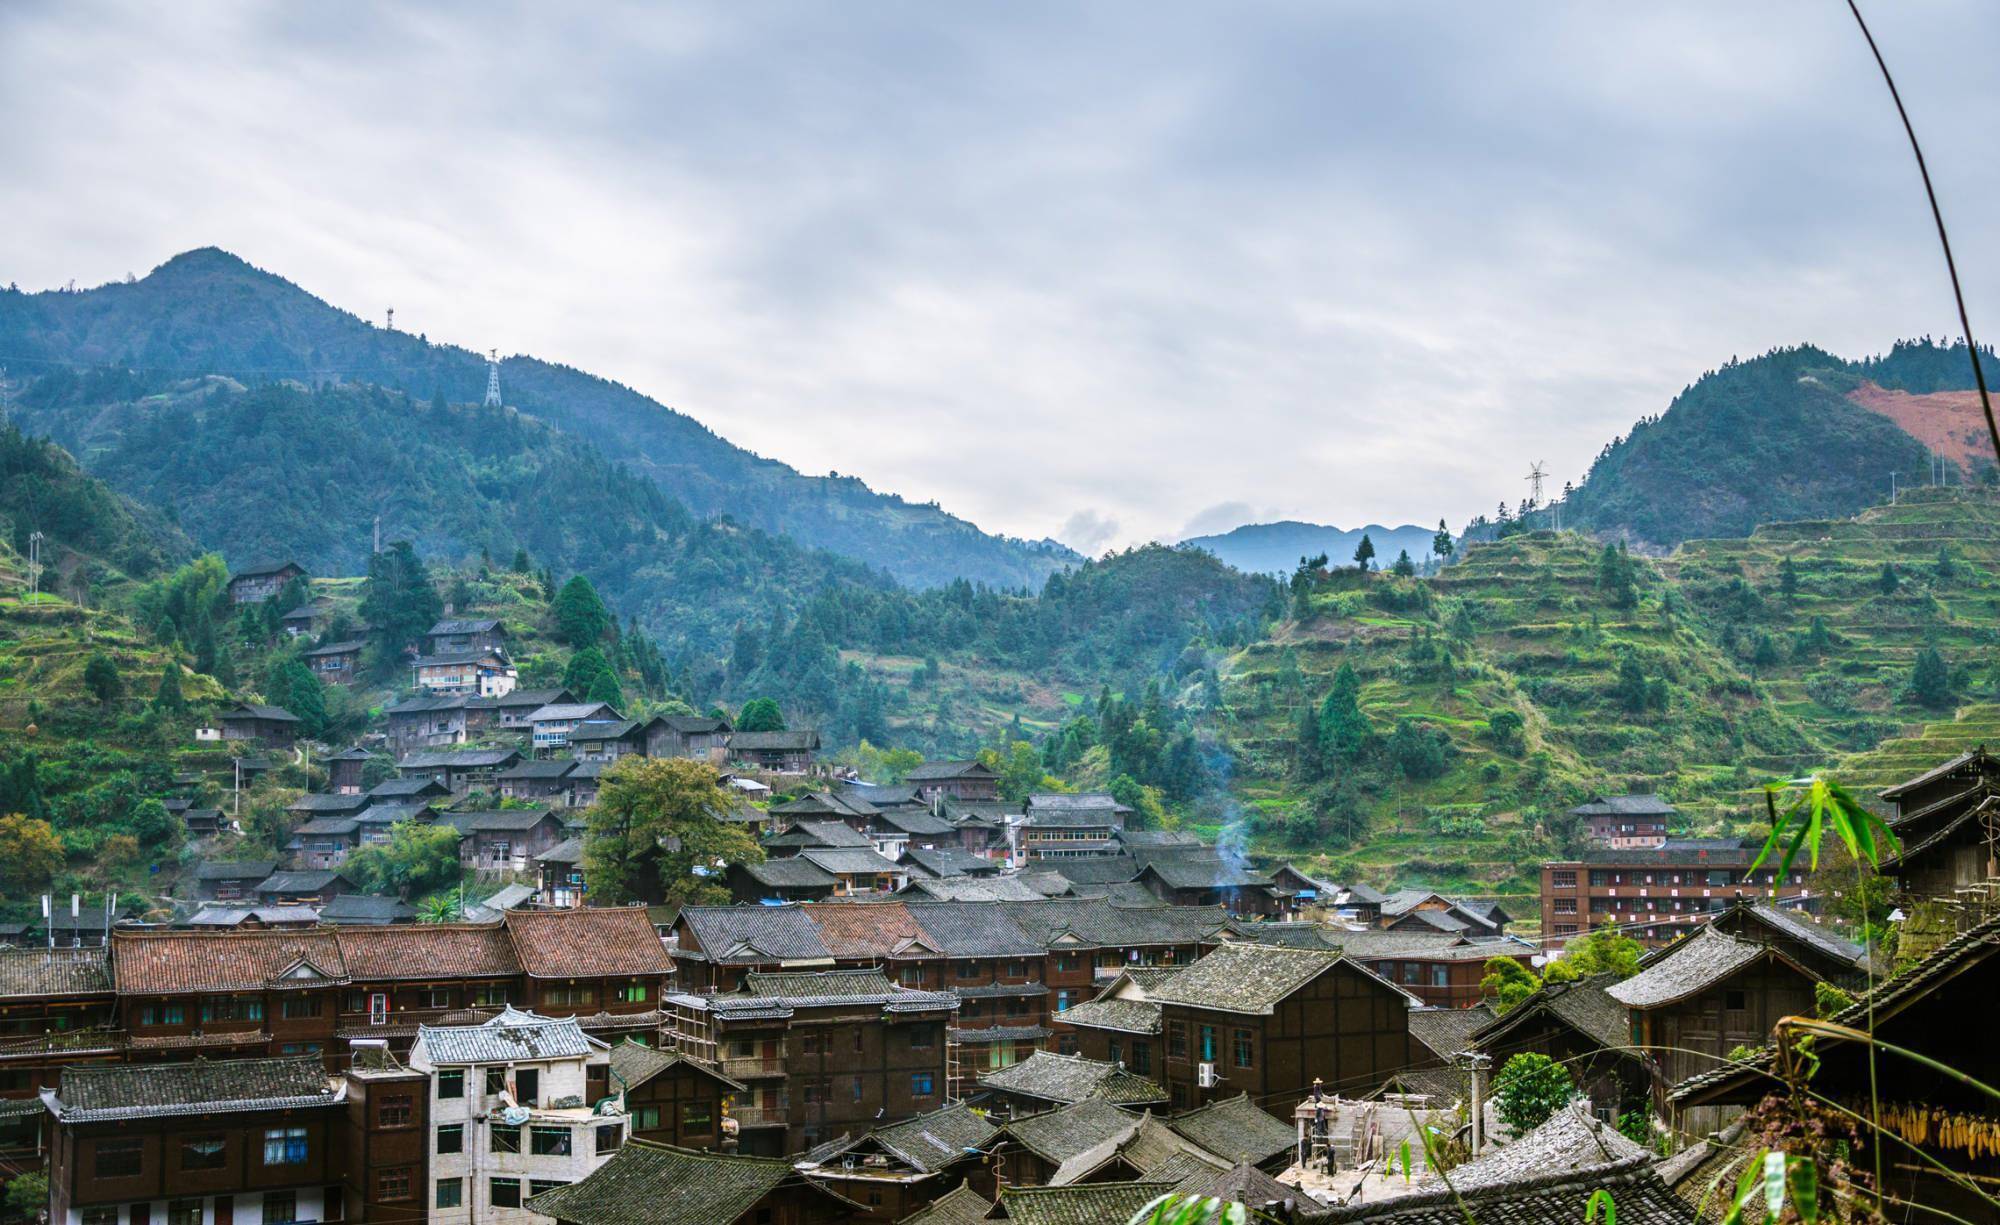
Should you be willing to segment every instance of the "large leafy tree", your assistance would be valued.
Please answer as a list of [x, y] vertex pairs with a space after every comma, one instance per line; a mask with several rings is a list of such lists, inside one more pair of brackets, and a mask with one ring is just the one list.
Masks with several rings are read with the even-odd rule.
[[551, 610], [558, 633], [573, 648], [582, 649], [599, 643], [613, 624], [612, 616], [593, 586], [585, 577], [576, 574], [564, 584], [552, 603]]
[[1594, 928], [1584, 936], [1569, 940], [1563, 950], [1563, 956], [1549, 965], [1544, 976], [1547, 981], [1563, 982], [1605, 973], [1615, 974], [1621, 980], [1637, 974], [1643, 949], [1635, 939], [1622, 933], [1614, 924], [1605, 924]]
[[735, 724], [737, 730], [748, 732], [769, 732], [787, 730], [783, 714], [776, 701], [768, 697], [760, 697], [747, 702], [742, 709]]
[[1542, 980], [1512, 957], [1494, 957], [1485, 963], [1485, 973], [1480, 982], [1482, 993], [1491, 999], [1495, 1012], [1504, 1015], [1533, 995], [1542, 986]]
[[1525, 1051], [1509, 1059], [1495, 1078], [1494, 1088], [1499, 1116], [1517, 1135], [1522, 1135], [1545, 1122], [1577, 1096], [1576, 1086], [1569, 1070], [1544, 1054]]
[[323, 683], [299, 660], [295, 658], [282, 663], [276, 670], [269, 686], [269, 700], [300, 718], [300, 732], [308, 737], [317, 738], [325, 734], [330, 720]]
[[1909, 691], [1911, 697], [1925, 706], [1940, 708], [1950, 705], [1952, 701], [1952, 688], [1949, 670], [1941, 654], [1932, 646], [1921, 649], [1915, 658]]
[[712, 766], [683, 758], [625, 757], [603, 776], [597, 801], [585, 813], [584, 866], [593, 904], [620, 904], [635, 902], [688, 904], [727, 901], [727, 892], [719, 881], [727, 865], [761, 862], [765, 854], [746, 825], [721, 819], [732, 803]]
[[123, 694], [123, 683], [115, 663], [108, 655], [99, 652], [92, 655], [87, 662], [83, 674], [83, 684], [101, 704], [108, 704]]
[[595, 646], [588, 646], [574, 653], [564, 671], [563, 685], [582, 700], [608, 700], [604, 699], [590, 699], [588, 695], [602, 677], [611, 677], [615, 685], [615, 677], [609, 661], [601, 649]]
[[441, 616], [442, 602], [425, 567], [408, 541], [397, 541], [371, 556], [360, 612], [376, 641], [392, 654], [399, 653], [417, 641]]
[[0, 895], [18, 899], [25, 899], [46, 888], [55, 873], [63, 867], [66, 859], [62, 843], [49, 822], [14, 813], [0, 817]]
[[371, 892], [392, 893], [405, 898], [423, 897], [457, 884], [461, 875], [458, 831], [447, 825], [430, 825], [406, 821], [394, 825], [389, 843], [364, 845], [351, 854], [345, 867], [353, 878]]

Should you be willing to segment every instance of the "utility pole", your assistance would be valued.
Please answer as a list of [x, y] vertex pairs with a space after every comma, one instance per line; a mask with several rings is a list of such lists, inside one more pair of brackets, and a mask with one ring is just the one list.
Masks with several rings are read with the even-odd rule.
[[28, 536], [29, 552], [28, 565], [30, 584], [30, 604], [38, 602], [39, 590], [39, 580], [42, 568], [41, 559], [42, 545], [46, 537], [39, 529]]
[[1491, 1057], [1478, 1051], [1467, 1051], [1460, 1056], [1470, 1072], [1471, 1079], [1470, 1100], [1470, 1123], [1471, 1129], [1470, 1154], [1475, 1160], [1480, 1154], [1484, 1140], [1484, 1074], [1491, 1064]]

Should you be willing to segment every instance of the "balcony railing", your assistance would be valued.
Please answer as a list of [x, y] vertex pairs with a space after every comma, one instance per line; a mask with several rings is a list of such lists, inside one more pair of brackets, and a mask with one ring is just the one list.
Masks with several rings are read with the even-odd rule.
[[0, 1036], [0, 1060], [27, 1058], [52, 1054], [75, 1054], [122, 1051], [126, 1045], [126, 1034], [122, 1030], [88, 1029], [26, 1036], [12, 1035]]
[[721, 1069], [725, 1075], [733, 1077], [781, 1077], [786, 1075], [786, 1060], [781, 1057], [745, 1057], [741, 1058], [724, 1058], [721, 1062]]
[[748, 1128], [761, 1127], [777, 1127], [789, 1125], [788, 1108], [779, 1106], [730, 1106], [729, 1116], [737, 1121], [740, 1127]]

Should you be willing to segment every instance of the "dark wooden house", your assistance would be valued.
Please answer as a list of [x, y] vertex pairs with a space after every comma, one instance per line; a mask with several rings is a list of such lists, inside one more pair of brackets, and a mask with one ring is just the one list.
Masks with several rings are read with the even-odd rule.
[[758, 769], [776, 773], [804, 774], [810, 770], [820, 748], [821, 740], [818, 732], [814, 730], [767, 732], [732, 732], [728, 738], [727, 759]]
[[288, 582], [307, 577], [307, 571], [293, 561], [286, 560], [280, 562], [254, 565], [234, 572], [227, 581], [226, 591], [231, 602], [238, 605], [266, 601], [278, 596]]
[[461, 795], [473, 790], [498, 791], [498, 775], [522, 761], [522, 753], [512, 749], [466, 749], [451, 751], [417, 751], [404, 756], [397, 764], [398, 773], [405, 778], [427, 778], [439, 784], [452, 794]]
[[359, 673], [361, 654], [365, 644], [357, 639], [325, 644], [301, 653], [301, 658], [309, 669], [324, 682], [344, 685], [353, 683]]
[[434, 624], [425, 634], [424, 651], [428, 656], [479, 651], [505, 652], [508, 641], [508, 633], [504, 624], [497, 619], [445, 619]]
[[912, 769], [906, 777], [906, 782], [915, 787], [918, 795], [927, 802], [935, 803], [945, 797], [971, 801], [993, 801], [999, 798], [999, 776], [993, 769], [975, 760], [925, 762]]
[[725, 1101], [745, 1087], [714, 1069], [676, 1052], [644, 1045], [628, 1038], [610, 1049], [611, 1089], [619, 1094], [630, 1121], [631, 1137], [703, 1151], [722, 1148]]
[[328, 771], [328, 790], [336, 794], [361, 794], [367, 791], [366, 777], [367, 763], [376, 759], [374, 754], [357, 746], [326, 757], [324, 763]]
[[290, 745], [297, 736], [299, 719], [284, 708], [266, 705], [240, 704], [220, 715], [224, 740], [248, 740], [276, 746]]
[[798, 1163], [800, 1173], [863, 1208], [856, 1221], [901, 1222], [976, 1177], [990, 1188], [992, 1180], [986, 1166], [987, 1150], [999, 1133], [999, 1126], [959, 1101], [915, 1118], [832, 1140], [807, 1153]]
[[1514, 1054], [1533, 1053], [1547, 1056], [1568, 1068], [1598, 1118], [1616, 1122], [1626, 1111], [1645, 1108], [1652, 1085], [1649, 1054], [1634, 1045], [1628, 1009], [1608, 993], [1616, 979], [1608, 974], [1547, 985], [1503, 1015], [1487, 1022], [1472, 1035], [1472, 1047], [1491, 1057], [1493, 1069], [1501, 1068]]

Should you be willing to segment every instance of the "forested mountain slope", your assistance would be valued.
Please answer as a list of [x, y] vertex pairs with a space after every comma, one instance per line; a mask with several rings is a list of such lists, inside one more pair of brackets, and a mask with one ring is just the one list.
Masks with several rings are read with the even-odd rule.
[[[1810, 345], [1777, 350], [1709, 372], [1677, 396], [1663, 415], [1640, 422], [1625, 436], [1607, 445], [1564, 507], [1563, 524], [1664, 549], [1689, 538], [1745, 536], [1762, 523], [1852, 514], [1888, 496], [1892, 471], [1905, 486], [1924, 482], [1932, 449], [1952, 460], [1954, 482], [1981, 482], [1993, 468], [1993, 456], [1971, 398], [1972, 372], [1963, 343], [1947, 347], [1927, 340], [1897, 343], [1887, 356], [1849, 362]], [[1990, 383], [2000, 372], [1991, 350], [1982, 355]]]
[[[112, 365], [165, 381], [218, 373], [252, 385], [288, 377], [305, 383], [360, 382], [401, 389], [426, 402], [439, 393], [453, 403], [479, 402], [486, 384], [486, 362], [479, 354], [375, 326], [212, 247], [177, 256], [143, 279], [79, 292], [0, 292], [0, 349], [16, 374]], [[568, 367], [527, 357], [510, 357], [501, 364], [507, 403], [613, 453], [702, 518], [718, 514], [859, 560], [921, 587], [964, 577], [998, 586], [1033, 586], [1076, 555], [1059, 545], [991, 536], [937, 508], [874, 492], [857, 479], [811, 477], [737, 447], [686, 416], [630, 389]]]

